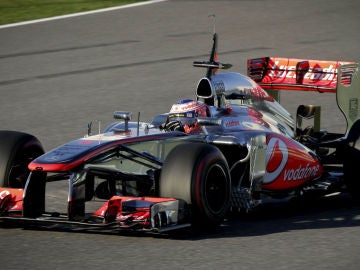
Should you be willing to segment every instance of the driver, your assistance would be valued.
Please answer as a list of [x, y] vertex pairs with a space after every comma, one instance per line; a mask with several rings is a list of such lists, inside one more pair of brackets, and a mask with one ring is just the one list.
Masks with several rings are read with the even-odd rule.
[[204, 117], [208, 116], [209, 111], [207, 107], [204, 103], [190, 99], [183, 99], [173, 104], [167, 118], [167, 121], [160, 126], [160, 129], [167, 131], [179, 131], [189, 133], [199, 132], [200, 128], [196, 121], [196, 117]]

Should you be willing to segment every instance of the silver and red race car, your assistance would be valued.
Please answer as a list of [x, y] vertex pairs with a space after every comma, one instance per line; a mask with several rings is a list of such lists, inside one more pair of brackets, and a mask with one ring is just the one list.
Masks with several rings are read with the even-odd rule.
[[[356, 198], [360, 198], [360, 182], [357, 176], [357, 165], [360, 160], [360, 103], [359, 64], [350, 62], [321, 61], [267, 57], [248, 60], [248, 76], [232, 72], [217, 73], [219, 69], [229, 68], [230, 64], [223, 64], [217, 61], [217, 35], [213, 34], [213, 45], [209, 61], [194, 62], [194, 66], [207, 68], [207, 75], [198, 82], [195, 104], [206, 104], [206, 115], [199, 115], [180, 110], [181, 102], [168, 113], [156, 116], [152, 122], [131, 121], [131, 112], [114, 112], [116, 122], [110, 125], [100, 134], [92, 135], [90, 128], [87, 136], [67, 143], [45, 154], [39, 141], [32, 135], [11, 131], [0, 131], [0, 223], [74, 225], [83, 227], [162, 232], [189, 226], [212, 227], [221, 223], [230, 211], [250, 211], [265, 202], [281, 200], [310, 195], [323, 196], [337, 192], [349, 192]], [[347, 128], [344, 134], [329, 133], [320, 128], [320, 106], [300, 105], [294, 119], [276, 100], [279, 90], [288, 90], [332, 92], [336, 95], [337, 103], [347, 122]], [[183, 125], [177, 117], [190, 117], [196, 121], [190, 124], [195, 128], [173, 128]], [[303, 127], [304, 120], [312, 125]]]

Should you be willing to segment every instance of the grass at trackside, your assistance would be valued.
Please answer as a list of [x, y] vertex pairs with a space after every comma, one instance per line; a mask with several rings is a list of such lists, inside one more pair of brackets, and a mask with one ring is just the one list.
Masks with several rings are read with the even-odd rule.
[[80, 12], [116, 6], [128, 4], [146, 0], [0, 0], [0, 25], [14, 23], [23, 21], [32, 20], [67, 14]]

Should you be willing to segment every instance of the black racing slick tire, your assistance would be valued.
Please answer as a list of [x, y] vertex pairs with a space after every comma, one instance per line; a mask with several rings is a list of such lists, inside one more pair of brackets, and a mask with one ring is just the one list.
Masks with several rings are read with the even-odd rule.
[[29, 134], [15, 131], [0, 131], [0, 187], [22, 188], [24, 187], [28, 176], [30, 172], [28, 168], [28, 164], [37, 157], [44, 153], [43, 147], [37, 138]]
[[189, 143], [176, 146], [169, 154], [164, 163], [161, 173], [159, 187], [160, 197], [170, 197], [184, 200], [187, 204], [191, 206], [191, 222], [196, 227], [209, 228], [213, 228], [221, 223], [224, 219], [228, 211], [230, 205], [231, 187], [231, 183], [228, 165], [225, 158], [221, 152], [217, 147], [203, 143]]
[[349, 148], [346, 155], [344, 162], [344, 167], [343, 165], [345, 181], [347, 189], [353, 198], [357, 200], [360, 200], [360, 186], [359, 171], [357, 167], [358, 165], [359, 167], [360, 155], [360, 151], [356, 149], [353, 148]]
[[344, 157], [344, 162], [343, 166], [345, 182], [348, 190], [354, 199], [360, 200], [360, 187], [359, 168], [358, 168], [360, 161], [360, 119], [354, 123], [349, 132], [346, 142]]

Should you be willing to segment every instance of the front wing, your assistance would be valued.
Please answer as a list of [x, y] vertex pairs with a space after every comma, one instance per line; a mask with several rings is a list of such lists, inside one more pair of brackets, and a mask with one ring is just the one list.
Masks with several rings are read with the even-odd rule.
[[97, 229], [132, 230], [163, 232], [187, 227], [191, 226], [188, 222], [186, 211], [183, 202], [172, 198], [139, 197], [119, 196], [114, 196], [103, 203], [101, 207], [94, 211], [79, 219], [75, 217], [71, 218], [67, 214], [53, 213], [45, 213], [38, 217], [32, 218], [22, 216], [24, 189], [0, 188], [0, 221], [5, 223], [45, 225], [66, 225]]

